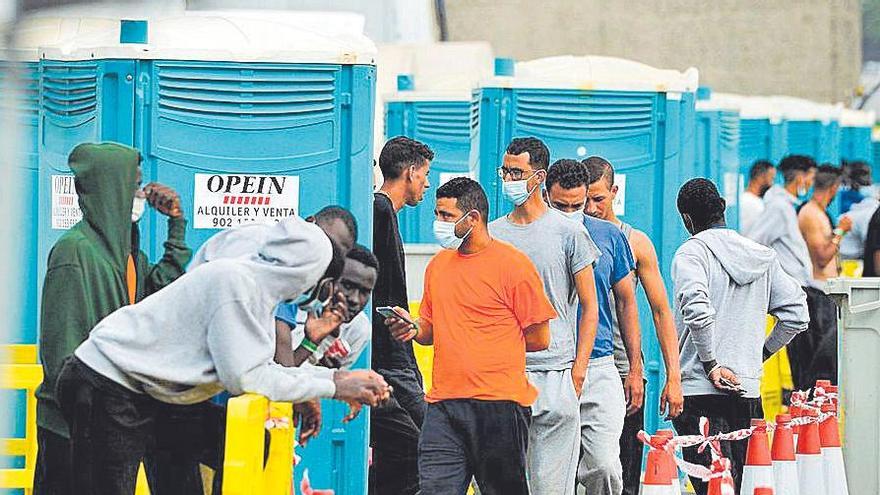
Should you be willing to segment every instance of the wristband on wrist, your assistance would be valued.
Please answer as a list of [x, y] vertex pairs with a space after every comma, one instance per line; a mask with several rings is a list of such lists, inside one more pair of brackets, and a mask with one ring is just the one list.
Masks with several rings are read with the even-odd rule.
[[302, 343], [301, 341], [300, 346], [312, 353], [314, 354], [317, 350], [318, 348], [317, 344], [316, 344], [309, 339], [307, 338], [303, 338]]
[[705, 372], [707, 376], [709, 375], [718, 368], [720, 367], [716, 360], [712, 360], [710, 361], [706, 361], [701, 363]]
[[845, 231], [838, 227], [833, 230], [833, 234], [836, 236], [842, 237], [846, 235], [846, 231]]

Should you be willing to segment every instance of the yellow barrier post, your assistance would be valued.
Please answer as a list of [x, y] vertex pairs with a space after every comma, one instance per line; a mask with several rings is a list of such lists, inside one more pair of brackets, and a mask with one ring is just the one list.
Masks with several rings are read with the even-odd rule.
[[33, 486], [33, 479], [37, 452], [36, 429], [36, 399], [34, 395], [36, 387], [43, 381], [43, 371], [41, 366], [36, 364], [0, 364], [0, 388], [11, 390], [26, 390], [26, 425], [24, 438], [2, 439], [0, 450], [3, 455], [14, 456], [23, 456], [25, 460], [25, 468], [0, 468], [0, 488], [15, 488], [24, 489], [25, 495], [31, 495]]
[[[263, 494], [286, 495], [290, 494], [293, 481], [293, 445], [295, 429], [292, 418], [292, 404], [270, 402], [265, 397], [252, 394], [247, 394], [230, 399], [227, 404], [226, 439], [224, 456], [223, 495], [252, 495]], [[269, 453], [264, 469], [265, 430], [268, 425], [270, 437]]]
[[293, 405], [289, 403], [281, 403], [271, 402], [269, 406], [269, 416], [273, 426], [270, 430], [270, 440], [269, 453], [265, 468], [265, 488], [271, 488], [271, 492], [286, 495], [291, 493], [293, 478], [294, 434], [294, 427], [292, 423]]

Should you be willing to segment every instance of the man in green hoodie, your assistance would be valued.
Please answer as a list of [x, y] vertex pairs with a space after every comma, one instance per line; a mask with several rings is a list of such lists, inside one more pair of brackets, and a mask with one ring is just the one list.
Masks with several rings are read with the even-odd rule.
[[[69, 156], [69, 166], [75, 175], [75, 185], [83, 218], [57, 241], [50, 253], [42, 294], [39, 350], [45, 377], [37, 392], [38, 455], [34, 481], [34, 494], [63, 494], [69, 492], [71, 467], [68, 427], [61, 413], [55, 393], [57, 379], [63, 362], [88, 336], [91, 329], [106, 316], [123, 306], [137, 302], [162, 288], [184, 274], [192, 253], [183, 240], [187, 221], [183, 218], [178, 194], [166, 186], [152, 183], [141, 189], [141, 156], [137, 150], [116, 143], [88, 144], [78, 145]], [[139, 247], [137, 222], [148, 203], [168, 218], [168, 235], [162, 260], [152, 265]]]

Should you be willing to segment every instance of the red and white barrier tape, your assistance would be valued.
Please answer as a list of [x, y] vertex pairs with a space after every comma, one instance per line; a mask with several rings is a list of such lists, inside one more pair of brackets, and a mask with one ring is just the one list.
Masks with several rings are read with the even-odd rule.
[[[720, 447], [720, 441], [737, 441], [750, 438], [756, 427], [709, 435], [709, 420], [705, 417], [700, 417], [700, 435], [686, 435], [669, 438], [653, 436], [644, 431], [638, 432], [638, 438], [653, 450], [664, 450], [671, 454], [679, 469], [689, 476], [707, 481], [713, 478], [723, 477], [729, 470], [729, 461], [723, 457]], [[788, 428], [823, 422], [828, 419], [836, 417], [835, 413], [821, 413], [821, 406], [826, 403], [836, 403], [838, 399], [836, 393], [827, 392], [821, 387], [817, 387], [814, 392], [814, 397], [813, 401], [807, 401], [808, 392], [800, 391], [792, 392], [791, 405], [804, 409], [817, 411], [818, 416], [803, 416], [792, 419], [790, 423], [780, 426], [772, 422], [767, 422], [766, 431], [773, 432], [777, 428]], [[698, 452], [702, 453], [709, 446], [713, 462], [711, 468], [703, 465], [690, 463], [675, 456], [675, 451], [680, 448], [694, 447], [699, 445]]]

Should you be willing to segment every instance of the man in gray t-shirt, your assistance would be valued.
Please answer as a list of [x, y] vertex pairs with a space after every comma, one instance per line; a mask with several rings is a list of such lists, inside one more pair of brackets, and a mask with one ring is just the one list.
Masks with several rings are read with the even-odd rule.
[[[599, 252], [584, 226], [549, 208], [541, 197], [541, 185], [545, 181], [549, 164], [549, 151], [540, 140], [533, 138], [516, 138], [508, 146], [500, 171], [504, 196], [516, 206], [511, 213], [490, 223], [489, 230], [493, 237], [509, 243], [526, 254], [534, 264], [543, 281], [546, 293], [559, 317], [550, 321], [551, 343], [547, 350], [527, 354], [526, 363], [529, 380], [538, 388], [539, 395], [532, 409], [532, 420], [529, 430], [528, 468], [530, 490], [533, 495], [552, 494], [573, 495], [580, 447], [580, 421], [579, 402], [597, 330], [598, 307], [592, 263], [599, 257]], [[582, 305], [582, 316], [578, 322], [578, 303]]]

